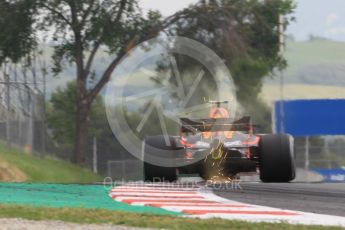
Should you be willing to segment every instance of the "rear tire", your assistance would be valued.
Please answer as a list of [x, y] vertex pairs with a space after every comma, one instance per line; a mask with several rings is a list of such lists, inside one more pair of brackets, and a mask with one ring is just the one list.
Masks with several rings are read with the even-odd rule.
[[260, 179], [264, 182], [289, 182], [295, 178], [294, 152], [293, 143], [293, 139], [288, 135], [283, 134], [279, 135], [265, 135], [261, 136], [260, 143]]
[[[166, 167], [154, 165], [146, 162], [146, 153], [147, 153], [158, 155], [162, 154], [158, 151], [159, 150], [172, 150], [172, 151], [176, 150], [177, 151], [179, 149], [174, 148], [174, 145], [170, 146], [166, 146], [165, 140], [163, 136], [154, 136], [152, 137], [148, 137], [145, 139], [144, 150], [144, 179], [145, 181], [154, 182], [172, 182], [177, 180], [176, 168], [172, 167]], [[157, 149], [159, 149], [155, 151], [154, 151], [150, 148], [147, 147], [149, 146], [153, 147]], [[171, 137], [171, 141], [173, 141], [172, 139]]]

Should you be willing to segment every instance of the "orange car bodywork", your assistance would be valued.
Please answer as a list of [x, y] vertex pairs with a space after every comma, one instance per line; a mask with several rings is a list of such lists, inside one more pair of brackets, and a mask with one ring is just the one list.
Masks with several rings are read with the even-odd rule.
[[[230, 116], [229, 112], [225, 108], [217, 107], [216, 108], [212, 108], [209, 115], [210, 118], [229, 118]], [[203, 132], [202, 134], [205, 139], [207, 139], [211, 137], [213, 135], [219, 135], [224, 134], [226, 138], [232, 138], [233, 134], [233, 131], [225, 131], [223, 132]]]

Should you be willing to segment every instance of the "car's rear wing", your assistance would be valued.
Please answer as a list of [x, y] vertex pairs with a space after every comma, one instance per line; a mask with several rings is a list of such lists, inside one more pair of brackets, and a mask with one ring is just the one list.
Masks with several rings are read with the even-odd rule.
[[253, 129], [253, 125], [251, 123], [251, 119], [248, 115], [248, 117], [244, 117], [238, 120], [234, 121], [232, 119], [226, 118], [212, 118], [200, 119], [184, 118], [180, 118], [181, 124], [182, 124], [181, 128], [181, 132], [187, 133], [190, 132], [205, 132], [228, 131], [249, 131]]

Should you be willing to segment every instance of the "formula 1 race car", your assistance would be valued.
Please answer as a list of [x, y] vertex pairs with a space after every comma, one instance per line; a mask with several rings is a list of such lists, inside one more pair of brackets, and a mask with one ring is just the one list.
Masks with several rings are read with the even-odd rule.
[[[211, 102], [212, 106], [209, 118], [203, 119], [180, 118], [181, 126], [179, 136], [154, 136], [146, 138], [143, 146], [144, 162], [144, 173], [145, 181], [175, 181], [178, 174], [198, 174], [203, 178], [207, 180], [215, 176], [219, 177], [234, 178], [238, 173], [247, 172], [260, 172], [260, 179], [264, 182], [289, 182], [295, 178], [294, 154], [293, 138], [289, 135], [285, 134], [254, 134], [254, 125], [252, 125], [250, 117], [244, 117], [233, 122], [229, 118], [229, 111], [221, 106], [224, 102], [215, 101]], [[171, 163], [167, 166], [150, 164], [149, 157], [163, 157], [163, 158]]]

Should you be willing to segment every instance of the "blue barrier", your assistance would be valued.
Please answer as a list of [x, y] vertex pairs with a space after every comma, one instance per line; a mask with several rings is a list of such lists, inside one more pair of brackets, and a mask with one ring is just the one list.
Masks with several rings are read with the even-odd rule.
[[288, 133], [294, 136], [308, 136], [331, 135], [345, 135], [345, 99], [322, 99], [318, 100], [303, 100], [279, 101], [274, 102], [273, 118], [274, 120], [273, 124], [275, 133], [279, 133], [283, 132]]
[[320, 174], [324, 177], [324, 182], [345, 182], [345, 169], [340, 168], [338, 169], [314, 169], [312, 170]]

